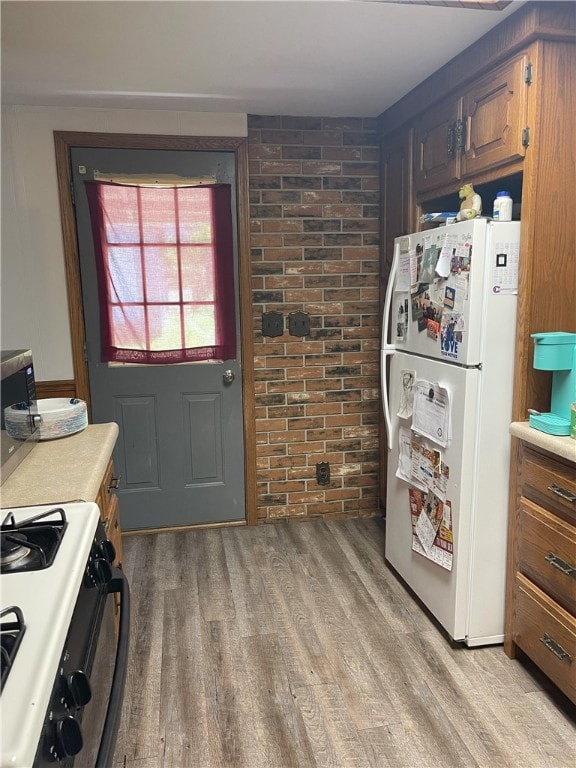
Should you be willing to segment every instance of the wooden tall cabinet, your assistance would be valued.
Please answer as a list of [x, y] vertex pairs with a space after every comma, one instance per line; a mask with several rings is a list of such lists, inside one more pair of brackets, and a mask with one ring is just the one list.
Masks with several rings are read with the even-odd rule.
[[[526, 421], [528, 409], [549, 410], [551, 374], [533, 369], [533, 333], [551, 331], [576, 332], [576, 217], [574, 210], [576, 171], [576, 90], [573, 83], [576, 70], [576, 4], [563, 2], [529, 2], [383, 113], [378, 121], [384, 167], [401, 149], [403, 140], [411, 146], [412, 157], [403, 162], [402, 169], [414, 168], [409, 179], [402, 179], [407, 213], [398, 200], [390, 201], [400, 187], [383, 179], [382, 194], [383, 235], [381, 265], [384, 289], [391, 257], [390, 234], [407, 233], [406, 223], [416, 223], [421, 213], [458, 209], [458, 188], [468, 180], [482, 196], [484, 213], [489, 215], [495, 192], [510, 188], [516, 203], [521, 203], [521, 235], [514, 381], [507, 384], [513, 391], [512, 422]], [[512, 438], [510, 481], [514, 500], [522, 464], [518, 438]], [[514, 656], [512, 588], [509, 584], [505, 650]], [[386, 474], [386, 441], [382, 432], [380, 472]], [[510, 547], [514, 548], [520, 529], [510, 527]]]

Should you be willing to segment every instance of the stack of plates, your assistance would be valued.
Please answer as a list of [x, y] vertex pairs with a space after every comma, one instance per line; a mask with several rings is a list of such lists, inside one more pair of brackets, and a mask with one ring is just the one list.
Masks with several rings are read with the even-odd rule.
[[[88, 424], [86, 404], [83, 400], [63, 398], [50, 398], [36, 401], [36, 412], [40, 418], [36, 419], [39, 440], [49, 440], [72, 435], [84, 429]], [[26, 439], [30, 435], [29, 424], [29, 413], [11, 405], [4, 412], [6, 428], [9, 435], [16, 439]]]

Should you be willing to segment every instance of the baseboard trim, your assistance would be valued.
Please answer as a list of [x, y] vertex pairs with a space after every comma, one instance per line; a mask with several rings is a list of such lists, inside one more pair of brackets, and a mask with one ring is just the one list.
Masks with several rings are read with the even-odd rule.
[[60, 397], [67, 398], [71, 398], [76, 397], [76, 388], [74, 380], [53, 380], [49, 381], [36, 381], [36, 391], [37, 399], [48, 398], [56, 398]]

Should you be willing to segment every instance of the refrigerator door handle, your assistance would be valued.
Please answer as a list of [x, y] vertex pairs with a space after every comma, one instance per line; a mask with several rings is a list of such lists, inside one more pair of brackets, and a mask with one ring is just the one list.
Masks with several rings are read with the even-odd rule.
[[396, 350], [395, 345], [388, 343], [391, 305], [398, 265], [399, 244], [395, 243], [393, 263], [389, 274], [384, 303], [382, 329], [381, 354], [381, 379], [383, 410], [387, 433], [388, 450], [392, 450], [392, 434], [389, 398], [388, 393], [387, 370], [387, 360]]
[[381, 380], [382, 394], [383, 412], [386, 426], [388, 449], [392, 450], [392, 431], [390, 411], [390, 406], [388, 393], [387, 372], [387, 359], [396, 352], [395, 348], [390, 345], [386, 345], [386, 347], [381, 349]]
[[392, 299], [398, 266], [398, 259], [399, 245], [395, 243], [394, 256], [393, 261], [388, 279], [384, 302], [382, 326], [382, 330], [381, 349], [394, 349], [394, 346], [389, 344], [389, 331], [390, 315]]

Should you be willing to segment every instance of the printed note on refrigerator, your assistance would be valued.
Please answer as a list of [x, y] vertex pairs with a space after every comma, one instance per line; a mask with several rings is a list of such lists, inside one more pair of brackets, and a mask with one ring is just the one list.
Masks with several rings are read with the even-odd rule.
[[415, 387], [412, 426], [413, 431], [429, 438], [443, 447], [447, 446], [451, 438], [451, 399], [449, 390], [438, 383], [434, 383], [423, 380], [417, 380]]
[[398, 436], [399, 442], [399, 453], [398, 466], [396, 472], [396, 477], [407, 482], [412, 482], [411, 473], [412, 468], [411, 447], [412, 434], [410, 429], [405, 427], [400, 427]]
[[495, 251], [492, 256], [493, 260], [491, 282], [492, 292], [495, 294], [518, 294], [519, 242], [499, 242], [495, 243]]
[[400, 372], [401, 381], [400, 398], [399, 408], [397, 414], [399, 418], [411, 418], [413, 411], [414, 389], [416, 378], [416, 371], [412, 370], [402, 369]]
[[[453, 562], [453, 537], [451, 507], [449, 500], [442, 503], [442, 518], [432, 541], [432, 533], [434, 526], [425, 512], [427, 501], [427, 493], [411, 487], [408, 492], [412, 529], [412, 550], [435, 563], [446, 570], [451, 571]], [[423, 545], [420, 535], [426, 542], [427, 548]]]
[[452, 234], [446, 234], [444, 238], [436, 267], [436, 274], [443, 278], [447, 278], [451, 274], [452, 259], [456, 252], [458, 241], [457, 237]]
[[430, 490], [424, 500], [422, 509], [416, 523], [415, 531], [419, 539], [427, 554], [429, 554], [434, 544], [439, 526], [443, 518], [443, 504]]
[[396, 280], [394, 288], [396, 292], [400, 291], [409, 292], [412, 284], [412, 268], [411, 263], [412, 261], [410, 252], [404, 252], [398, 254], [398, 268]]

